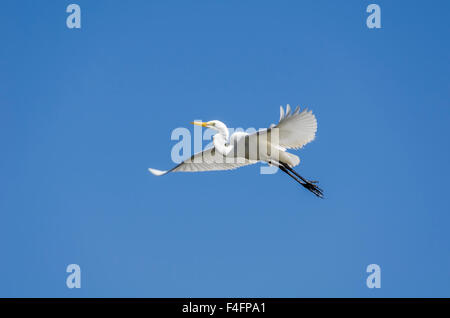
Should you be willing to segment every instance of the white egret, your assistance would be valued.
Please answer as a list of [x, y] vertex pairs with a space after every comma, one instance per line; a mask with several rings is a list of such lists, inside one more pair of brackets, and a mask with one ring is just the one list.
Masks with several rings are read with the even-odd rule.
[[250, 134], [242, 132], [234, 132], [230, 138], [227, 126], [220, 121], [216, 120], [205, 122], [193, 122], [193, 124], [218, 131], [213, 137], [214, 146], [201, 152], [197, 153], [169, 170], [165, 171], [149, 168], [150, 172], [157, 176], [165, 175], [170, 172], [191, 172], [221, 170], [229, 170], [262, 161], [277, 167], [307, 189], [319, 197], [323, 197], [323, 191], [316, 185], [317, 181], [310, 181], [299, 175], [293, 168], [300, 163], [299, 157], [286, 151], [288, 149], [299, 149], [314, 139], [317, 128], [317, 121], [313, 113], [305, 108], [302, 112], [298, 106], [293, 112], [288, 104], [285, 110], [280, 106], [280, 119], [277, 125], [272, 124], [269, 128]]

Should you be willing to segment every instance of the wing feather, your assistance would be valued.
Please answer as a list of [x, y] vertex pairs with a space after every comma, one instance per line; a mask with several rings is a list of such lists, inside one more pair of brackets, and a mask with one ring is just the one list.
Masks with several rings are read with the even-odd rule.
[[169, 170], [165, 171], [149, 168], [149, 171], [153, 174], [157, 176], [165, 175], [170, 172], [194, 172], [207, 171], [230, 170], [238, 168], [244, 166], [256, 163], [258, 161], [244, 160], [241, 157], [239, 161], [234, 158], [226, 157], [217, 152], [214, 147], [208, 149], [193, 155], [188, 159]]
[[280, 106], [280, 120], [277, 125], [271, 125], [269, 129], [274, 128], [279, 128], [279, 146], [289, 149], [297, 149], [301, 148], [308, 143], [314, 140], [317, 129], [317, 121], [312, 111], [305, 108], [301, 111], [298, 105], [292, 113], [291, 108], [288, 104], [285, 112], [282, 106]]

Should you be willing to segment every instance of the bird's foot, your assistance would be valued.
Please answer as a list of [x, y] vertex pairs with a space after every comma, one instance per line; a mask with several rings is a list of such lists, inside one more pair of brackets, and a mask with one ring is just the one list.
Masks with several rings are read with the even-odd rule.
[[311, 182], [307, 182], [303, 184], [304, 187], [313, 193], [317, 196], [321, 198], [323, 198], [323, 190], [319, 187], [313, 183]]

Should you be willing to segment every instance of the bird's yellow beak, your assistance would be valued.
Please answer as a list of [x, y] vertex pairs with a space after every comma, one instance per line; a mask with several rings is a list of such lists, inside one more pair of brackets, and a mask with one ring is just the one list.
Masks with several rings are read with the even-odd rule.
[[200, 126], [205, 127], [207, 127], [207, 123], [205, 122], [191, 122], [191, 124]]

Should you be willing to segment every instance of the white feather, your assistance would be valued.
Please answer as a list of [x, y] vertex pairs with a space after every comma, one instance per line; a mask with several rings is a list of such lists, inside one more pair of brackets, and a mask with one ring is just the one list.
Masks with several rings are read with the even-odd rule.
[[160, 176], [165, 174], [169, 172], [168, 171], [164, 171], [156, 169], [149, 168], [148, 170], [154, 175], [156, 176]]

